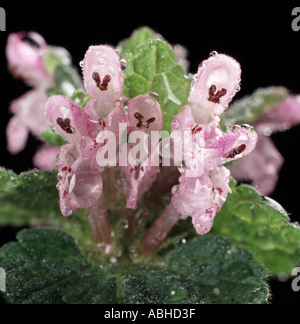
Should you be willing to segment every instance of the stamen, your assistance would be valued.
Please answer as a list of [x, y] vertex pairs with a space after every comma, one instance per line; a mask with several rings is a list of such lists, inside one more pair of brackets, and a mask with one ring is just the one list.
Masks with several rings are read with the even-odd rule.
[[27, 33], [27, 34], [24, 35], [21, 39], [22, 41], [34, 49], [39, 50], [41, 48], [40, 45], [37, 40], [36, 40]]
[[95, 72], [92, 74], [92, 76], [93, 80], [97, 83], [101, 83], [101, 81], [99, 73]]
[[70, 134], [74, 134], [74, 132], [71, 127], [70, 123], [70, 119], [66, 119], [64, 120], [61, 118], [57, 118], [56, 122], [66, 133]]
[[143, 121], [142, 121], [144, 118], [142, 115], [136, 112], [134, 115], [135, 118], [139, 121], [137, 125], [135, 126], [139, 128], [142, 127], [143, 123]]
[[155, 122], [156, 120], [156, 118], [152, 117], [154, 118], [149, 118], [151, 119], [147, 120], [146, 124], [147, 122], [147, 128], [149, 128], [150, 124]]
[[227, 90], [223, 88], [216, 93], [217, 89], [215, 85], [212, 85], [209, 90], [209, 94], [208, 101], [210, 101], [217, 104], [220, 104], [220, 98], [221, 98], [227, 94]]
[[101, 83], [101, 78], [98, 72], [94, 72], [92, 75], [92, 77], [95, 82], [97, 87], [102, 91], [106, 91], [111, 80], [111, 76], [110, 75], [106, 75]]
[[244, 144], [223, 155], [223, 158], [228, 159], [232, 159], [236, 156], [243, 153], [246, 149], [248, 147]]
[[102, 91], [106, 91], [108, 88], [108, 84], [109, 84], [111, 80], [111, 76], [110, 75], [106, 75], [103, 80], [100, 86], [100, 90]]
[[156, 120], [157, 119], [153, 117], [146, 121], [146, 124], [148, 125], [144, 125], [143, 122], [144, 117], [140, 114], [136, 112], [134, 115], [135, 118], [139, 121], [137, 125], [135, 126], [139, 128], [143, 126], [149, 128], [150, 126], [150, 124], [154, 123]]

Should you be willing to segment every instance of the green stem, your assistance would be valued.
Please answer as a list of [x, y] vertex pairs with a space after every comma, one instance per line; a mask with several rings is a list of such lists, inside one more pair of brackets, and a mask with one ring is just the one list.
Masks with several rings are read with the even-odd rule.
[[149, 254], [154, 254], [159, 247], [163, 242], [172, 229], [177, 223], [179, 220], [179, 216], [171, 203], [162, 213], [148, 232], [146, 236], [143, 240], [140, 245], [140, 249], [142, 253]]

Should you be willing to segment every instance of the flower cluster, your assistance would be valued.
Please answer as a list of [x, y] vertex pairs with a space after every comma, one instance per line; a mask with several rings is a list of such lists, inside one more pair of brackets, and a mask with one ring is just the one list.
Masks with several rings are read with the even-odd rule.
[[[48, 68], [46, 62], [48, 57], [56, 57], [62, 62], [67, 65], [71, 63], [69, 53], [63, 48], [59, 47], [49, 46], [41, 35], [34, 32], [21, 32], [9, 35], [6, 50], [6, 54], [8, 62], [8, 69], [14, 77], [22, 80], [33, 89], [11, 103], [10, 111], [13, 115], [6, 129], [8, 151], [12, 154], [17, 154], [24, 149], [30, 133], [39, 139], [44, 132], [49, 131], [49, 124], [44, 113], [46, 103], [48, 99], [47, 91], [54, 86], [53, 73], [55, 68]], [[49, 170], [53, 170], [55, 161], [59, 150], [48, 145], [42, 145], [33, 159], [36, 166], [42, 169]]]
[[[229, 192], [230, 172], [222, 165], [247, 154], [253, 150], [256, 144], [257, 136], [253, 129], [247, 125], [233, 127], [231, 131], [224, 133], [219, 126], [220, 120], [219, 116], [228, 106], [239, 86], [241, 70], [239, 64], [230, 57], [216, 53], [201, 65], [195, 79], [190, 96], [190, 106], [184, 106], [172, 123], [172, 129], [176, 135], [172, 137], [175, 157], [179, 150], [183, 150], [183, 164], [180, 169], [179, 185], [174, 186], [172, 202], [163, 213], [164, 225], [161, 227], [161, 216], [142, 245], [145, 251], [156, 247], [167, 234], [169, 230], [164, 231], [165, 227], [171, 227], [179, 220], [191, 216], [198, 234], [205, 234], [211, 229], [214, 218], [224, 203]], [[102, 198], [103, 182], [101, 174], [104, 170], [99, 160], [107, 151], [106, 131], [112, 132], [116, 139], [123, 138], [118, 125], [126, 123], [129, 139], [135, 131], [142, 131], [146, 138], [153, 132], [162, 130], [162, 116], [159, 103], [149, 93], [129, 100], [124, 96], [122, 88], [124, 63], [113, 48], [106, 46], [94, 46], [89, 48], [82, 64], [85, 89], [91, 98], [84, 110], [65, 97], [55, 96], [49, 99], [46, 108], [46, 115], [53, 128], [69, 143], [61, 148], [58, 164], [59, 172], [59, 188], [61, 210], [64, 216], [69, 216], [79, 208], [90, 208]], [[153, 159], [152, 155], [139, 153], [144, 156], [129, 162], [127, 166], [117, 166], [127, 182], [127, 208], [137, 208], [138, 203], [156, 180], [161, 167], [150, 165], [149, 160]], [[184, 148], [176, 143], [184, 138], [186, 133], [191, 134], [190, 142], [185, 141]], [[116, 140], [117, 146], [134, 147], [134, 143], [129, 140], [122, 143]], [[121, 159], [122, 149], [117, 159]], [[154, 239], [159, 235], [159, 240]]]
[[[84, 88], [90, 98], [83, 108], [66, 96], [54, 95], [47, 100], [44, 89], [51, 86], [51, 75], [45, 68], [43, 56], [47, 47], [43, 39], [34, 34], [25, 33], [12, 35], [8, 45], [9, 64], [13, 74], [22, 77], [35, 87], [28, 100], [22, 99], [22, 103], [27, 102], [28, 106], [12, 110], [15, 114], [8, 128], [9, 149], [15, 153], [23, 148], [28, 130], [39, 134], [48, 128], [48, 122], [57, 133], [69, 143], [60, 148], [57, 164], [59, 182], [57, 186], [59, 191], [61, 212], [66, 217], [75, 213], [77, 209], [84, 208], [89, 210], [91, 224], [100, 245], [109, 254], [112, 240], [110, 236], [109, 223], [106, 215], [103, 191], [106, 186], [127, 197], [126, 209], [136, 209], [141, 203], [144, 196], [155, 183], [164, 179], [172, 178], [172, 197], [168, 205], [150, 229], [140, 246], [141, 250], [149, 254], [155, 251], [178, 221], [190, 217], [198, 234], [203, 235], [209, 232], [212, 227], [214, 219], [224, 203], [229, 192], [230, 172], [224, 165], [248, 154], [254, 149], [257, 141], [257, 135], [253, 128], [247, 125], [235, 126], [225, 133], [220, 126], [220, 116], [226, 109], [240, 87], [241, 75], [240, 65], [233, 58], [215, 52], [201, 64], [192, 84], [188, 105], [183, 106], [172, 122], [172, 133], [168, 138], [172, 148], [170, 154], [175, 166], [179, 166], [179, 173], [174, 172], [174, 167], [162, 167], [162, 148], [166, 140], [152, 135], [163, 130], [163, 119], [160, 105], [154, 93], [146, 93], [133, 98], [126, 98], [123, 92], [124, 71], [126, 64], [113, 47], [99, 45], [90, 47], [81, 63]], [[32, 115], [37, 115], [39, 121], [29, 125]], [[117, 173], [121, 175], [123, 185], [119, 186], [116, 177]], [[44, 104], [47, 122], [41, 113]], [[117, 161], [114, 167], [110, 164], [111, 160]], [[20, 61], [18, 55], [28, 58]], [[38, 103], [32, 102], [40, 96]]]

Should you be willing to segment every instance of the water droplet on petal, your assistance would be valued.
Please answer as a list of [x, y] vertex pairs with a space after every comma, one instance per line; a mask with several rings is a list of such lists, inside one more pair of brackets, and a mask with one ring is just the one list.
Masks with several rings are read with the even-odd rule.
[[120, 62], [121, 68], [123, 72], [127, 67], [127, 61], [125, 59], [121, 59]]
[[180, 188], [180, 186], [179, 185], [175, 185], [172, 189], [172, 194], [174, 195], [178, 193]]
[[240, 131], [241, 129], [242, 128], [238, 125], [234, 125], [231, 130], [231, 131], [235, 133]]
[[79, 64], [79, 65], [82, 69], [84, 66], [84, 61], [81, 61]]
[[238, 85], [235, 90], [236, 92], [237, 93], [241, 91], [241, 87], [242, 86]]
[[210, 54], [210, 56], [214, 56], [218, 55], [218, 52], [216, 51], [212, 51]]
[[178, 128], [179, 130], [180, 125], [178, 121], [179, 120], [176, 120], [172, 121], [171, 125], [173, 129], [177, 130]]
[[170, 204], [172, 198], [172, 194], [170, 193], [168, 194], [163, 197], [163, 201], [166, 207], [167, 206]]

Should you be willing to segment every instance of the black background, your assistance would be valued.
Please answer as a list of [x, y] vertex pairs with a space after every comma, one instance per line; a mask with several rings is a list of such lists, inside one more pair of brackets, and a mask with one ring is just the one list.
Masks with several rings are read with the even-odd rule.
[[[134, 29], [146, 25], [161, 33], [171, 44], [180, 43], [189, 50], [190, 70], [195, 73], [200, 62], [208, 57], [209, 53], [214, 50], [231, 55], [242, 64], [242, 89], [237, 98], [249, 94], [259, 87], [274, 85], [281, 85], [287, 87], [294, 93], [300, 93], [300, 33], [293, 32], [291, 25], [293, 18], [291, 14], [293, 8], [297, 6], [297, 2], [287, 1], [283, 5], [276, 2], [226, 2], [221, 5], [217, 2], [192, 1], [154, 2], [155, 1], [123, 2], [97, 0], [92, 2], [87, 0], [80, 2], [46, 1], [21, 3], [12, 1], [2, 1], [0, 5], [7, 11], [7, 32], [0, 32], [0, 77], [1, 81], [0, 98], [0, 166], [20, 172], [32, 169], [31, 157], [39, 143], [32, 137], [25, 151], [17, 156], [11, 156], [6, 150], [5, 128], [9, 119], [8, 109], [10, 101], [24, 93], [28, 88], [20, 82], [13, 79], [7, 72], [5, 53], [6, 40], [9, 33], [22, 30], [35, 31], [43, 35], [49, 44], [62, 46], [69, 50], [76, 65], [83, 59], [85, 52], [90, 45], [106, 44], [117, 45], [120, 40], [128, 37]], [[299, 167], [300, 145], [300, 125], [287, 132], [274, 135], [273, 138], [278, 149], [286, 159], [277, 189], [272, 197], [284, 206], [293, 221], [300, 221], [299, 187], [300, 179]], [[294, 293], [291, 288], [291, 280], [285, 283], [272, 281], [273, 303], [300, 303], [300, 293]], [[0, 229], [0, 245], [14, 239], [16, 231], [11, 228]]]

